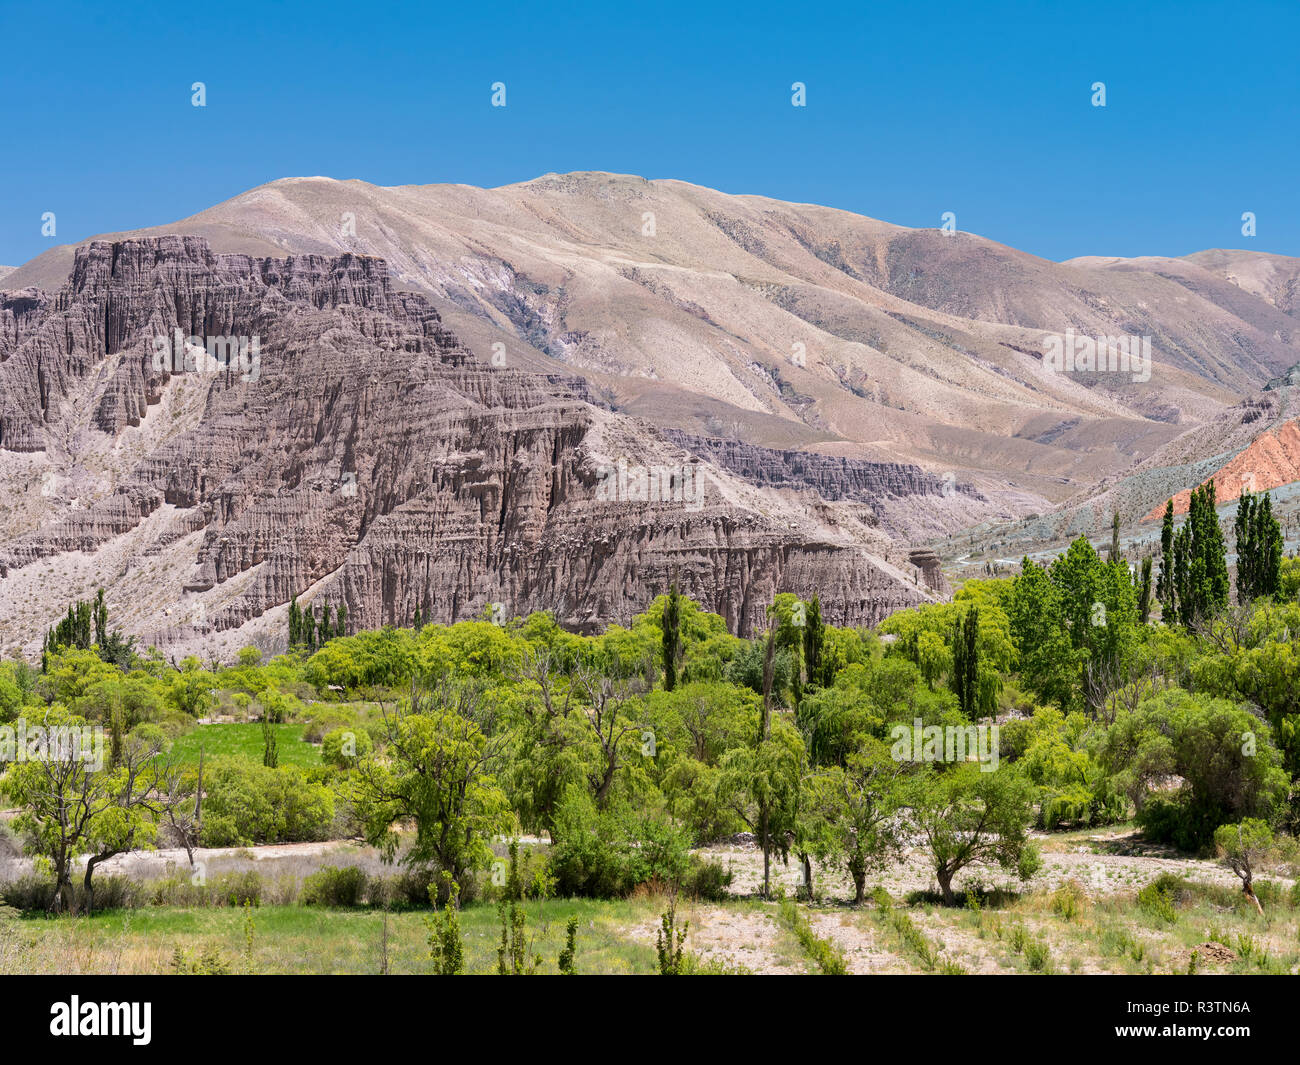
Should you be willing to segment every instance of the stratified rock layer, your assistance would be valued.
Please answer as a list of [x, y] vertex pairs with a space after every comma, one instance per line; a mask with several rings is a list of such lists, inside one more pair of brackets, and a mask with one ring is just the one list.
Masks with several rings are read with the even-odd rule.
[[[175, 598], [209, 603], [184, 624], [203, 632], [241, 627], [296, 595], [347, 603], [350, 628], [409, 622], [417, 608], [429, 620], [450, 621], [476, 615], [493, 602], [512, 615], [546, 609], [576, 629], [627, 619], [676, 578], [681, 588], [742, 633], [753, 631], [776, 592], [819, 593], [827, 620], [837, 624], [868, 623], [947, 589], [928, 558], [918, 564], [873, 522], [872, 493], [934, 492], [933, 480], [914, 467], [881, 464], [877, 473], [812, 456], [793, 474], [778, 461], [693, 439], [689, 449], [647, 425], [594, 406], [582, 380], [492, 368], [475, 360], [423, 297], [393, 290], [384, 261], [355, 255], [270, 258], [214, 254], [199, 237], [165, 237], [83, 246], [67, 284], [53, 297], [35, 290], [0, 294], [0, 451], [45, 462], [47, 483], [87, 486], [70, 502], [52, 489], [40, 512], [0, 549], [0, 586], [27, 568], [79, 552], [91, 556], [94, 582], [110, 588], [148, 560], [192, 550], [192, 561], [174, 581]], [[234, 338], [256, 353], [256, 361], [178, 371], [155, 355], [180, 336]], [[618, 463], [676, 471], [703, 489], [695, 496], [610, 494], [605, 473]], [[178, 619], [120, 600], [114, 607], [149, 639], [175, 639]], [[4, 638], [39, 639], [40, 627], [11, 621]], [[41, 627], [67, 605], [50, 600]], [[125, 564], [109, 548], [130, 543]]]

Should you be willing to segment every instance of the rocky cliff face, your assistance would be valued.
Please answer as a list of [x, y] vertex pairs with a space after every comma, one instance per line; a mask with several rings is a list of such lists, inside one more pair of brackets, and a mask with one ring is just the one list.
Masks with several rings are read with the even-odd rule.
[[395, 291], [383, 260], [355, 255], [270, 258], [214, 254], [201, 238], [164, 237], [85, 245], [60, 291], [0, 292], [0, 476], [10, 500], [0, 512], [0, 643], [31, 646], [72, 597], [104, 585], [113, 613], [148, 641], [224, 649], [257, 635], [274, 648], [289, 597], [346, 603], [352, 627], [408, 622], [416, 610], [438, 622], [470, 617], [496, 602], [508, 617], [549, 608], [568, 626], [590, 628], [631, 617], [672, 580], [743, 634], [762, 624], [764, 608], [778, 590], [819, 595], [832, 623], [869, 623], [945, 589], [935, 567], [916, 564], [873, 514], [875, 499], [935, 489], [915, 467], [846, 470], [833, 459], [753, 456], [698, 440], [686, 442], [594, 405], [581, 379], [500, 369], [475, 359], [422, 296]]

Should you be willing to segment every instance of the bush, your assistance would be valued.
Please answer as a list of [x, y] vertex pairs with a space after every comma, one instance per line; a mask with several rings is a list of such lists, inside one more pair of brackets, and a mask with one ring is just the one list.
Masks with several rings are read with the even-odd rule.
[[274, 769], [235, 760], [215, 762], [210, 778], [205, 776], [205, 800], [201, 844], [206, 847], [249, 846], [256, 843], [303, 842], [325, 839], [335, 814], [334, 794], [328, 788], [298, 767], [284, 766]]
[[173, 973], [177, 975], [230, 975], [232, 970], [230, 965], [215, 947], [209, 947], [199, 951], [189, 951], [176, 947], [173, 953], [171, 963]]
[[1032, 938], [1025, 944], [1025, 954], [1027, 966], [1031, 972], [1048, 972], [1050, 968], [1050, 948], [1046, 941]]
[[[421, 867], [402, 871], [388, 877], [378, 876], [371, 877], [368, 884], [367, 899], [370, 905], [381, 908], [426, 909], [430, 906], [430, 888], [436, 885], [437, 906], [446, 906], [448, 899], [447, 884], [435, 867]], [[458, 901], [462, 906], [476, 900], [479, 895], [479, 881], [472, 872], [465, 872], [458, 882]]]
[[251, 870], [243, 872], [224, 874], [216, 878], [219, 897], [224, 898], [226, 906], [241, 907], [245, 905], [259, 906], [261, 901], [262, 883], [260, 876]]
[[[626, 897], [637, 885], [650, 882], [681, 883], [690, 877], [690, 835], [680, 824], [622, 806], [600, 811], [584, 789], [570, 788], [556, 811], [556, 841], [549, 854], [551, 872], [559, 895], [604, 898]], [[718, 875], [705, 872], [702, 886], [708, 889], [710, 880]]]
[[371, 753], [373, 749], [373, 743], [368, 732], [362, 729], [343, 726], [332, 730], [322, 738], [322, 762], [343, 769], [350, 769], [356, 766], [357, 762]]
[[1142, 910], [1159, 920], [1172, 925], [1177, 919], [1175, 904], [1176, 896], [1172, 888], [1165, 880], [1167, 874], [1141, 889], [1137, 896], [1137, 903]]
[[687, 896], [697, 900], [708, 901], [723, 901], [730, 896], [729, 888], [733, 880], [733, 873], [719, 863], [707, 861], [692, 855], [688, 872], [681, 885], [682, 890]]
[[364, 870], [357, 866], [324, 868], [304, 879], [301, 899], [304, 905], [318, 905], [349, 908], [361, 905], [366, 898], [368, 882], [368, 877]]
[[1082, 887], [1077, 880], [1072, 879], [1062, 884], [1052, 895], [1052, 907], [1054, 911], [1067, 921], [1072, 920], [1081, 913], [1086, 903], [1086, 896]]
[[[0, 884], [0, 896], [8, 906], [26, 913], [48, 912], [53, 910], [54, 896], [54, 883], [52, 878], [29, 874], [20, 878]], [[97, 876], [93, 879], [95, 911], [138, 908], [146, 903], [146, 890], [138, 883], [122, 876]], [[73, 905], [77, 912], [84, 912], [86, 899], [81, 877], [73, 877]]]

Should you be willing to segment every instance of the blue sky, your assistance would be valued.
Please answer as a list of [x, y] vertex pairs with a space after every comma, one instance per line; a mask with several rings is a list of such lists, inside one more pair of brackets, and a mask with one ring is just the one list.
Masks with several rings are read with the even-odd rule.
[[[688, 4], [340, 4], [310, 3], [0, 6], [0, 89], [8, 122], [0, 152], [0, 263], [21, 263], [56, 242], [179, 219], [271, 179], [318, 174], [390, 185], [441, 182], [499, 185], [554, 171], [595, 169], [683, 179], [728, 191], [827, 204], [910, 226], [937, 226], [944, 211], [956, 212], [958, 227], [1055, 260], [1080, 255], [1184, 254], [1209, 247], [1241, 247], [1300, 256], [1300, 62], [1300, 3], [1108, 3]], [[507, 107], [489, 105], [495, 81], [507, 84]], [[795, 80], [807, 85], [807, 108], [789, 103]], [[207, 85], [207, 107], [190, 106], [194, 81]], [[56, 212], [57, 237], [41, 236], [41, 215]], [[1106, 82], [1107, 107], [1091, 106], [1093, 82]], [[1257, 236], [1240, 233], [1245, 210], [1257, 216]]]

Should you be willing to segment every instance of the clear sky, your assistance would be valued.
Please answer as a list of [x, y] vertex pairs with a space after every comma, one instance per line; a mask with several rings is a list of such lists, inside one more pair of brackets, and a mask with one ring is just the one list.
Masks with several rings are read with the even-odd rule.
[[[26, 4], [5, 0], [0, 6], [0, 264], [17, 265], [57, 242], [180, 219], [271, 179], [304, 174], [361, 179], [383, 185], [454, 182], [493, 186], [556, 171], [603, 170], [676, 178], [721, 189], [835, 206], [908, 226], [938, 226], [944, 211], [956, 212], [958, 227], [1043, 256], [1181, 254], [1212, 247], [1242, 247], [1300, 256], [1300, 2], [982, 2], [711, 5], [707, 3], [512, 4], [498, 0], [408, 4], [306, 3]], [[207, 107], [191, 106], [191, 84], [206, 82]], [[807, 107], [791, 107], [791, 84], [805, 82]], [[507, 107], [491, 107], [491, 85], [505, 82]], [[41, 215], [56, 213], [56, 237], [41, 236]], [[1243, 237], [1241, 215], [1255, 212], [1258, 235]], [[1095, 81], [1105, 82], [1107, 107], [1091, 106]]]

